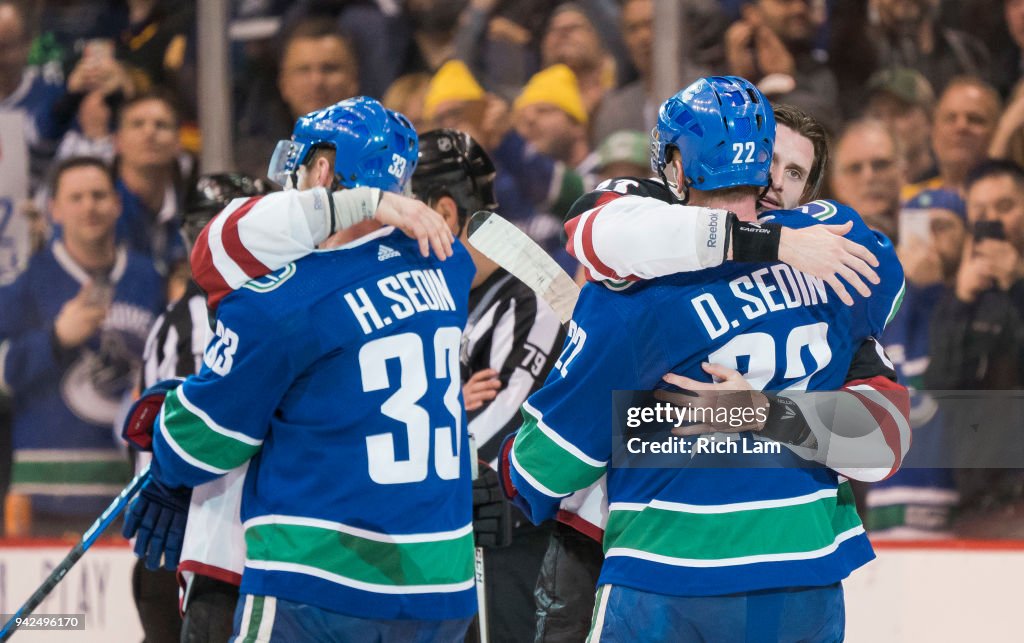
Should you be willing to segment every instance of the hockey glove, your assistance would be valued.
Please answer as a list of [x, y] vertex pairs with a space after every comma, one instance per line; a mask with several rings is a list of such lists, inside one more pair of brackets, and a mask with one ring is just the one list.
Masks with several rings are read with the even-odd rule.
[[161, 381], [146, 389], [134, 403], [129, 410], [122, 431], [122, 438], [137, 449], [144, 451], [151, 451], [155, 423], [158, 418], [165, 398], [168, 393], [178, 387], [184, 381], [180, 379], [170, 379]]
[[176, 570], [180, 557], [192, 490], [186, 487], [171, 488], [160, 480], [158, 462], [154, 459], [151, 465], [151, 477], [128, 509], [122, 535], [129, 539], [136, 535], [134, 551], [137, 557], [144, 559], [146, 568], [152, 570], [158, 569], [163, 558], [163, 566], [169, 570]]
[[491, 548], [508, 546], [512, 541], [512, 522], [509, 503], [504, 499], [497, 472], [481, 459], [479, 463], [479, 475], [473, 482], [473, 528], [477, 546]]

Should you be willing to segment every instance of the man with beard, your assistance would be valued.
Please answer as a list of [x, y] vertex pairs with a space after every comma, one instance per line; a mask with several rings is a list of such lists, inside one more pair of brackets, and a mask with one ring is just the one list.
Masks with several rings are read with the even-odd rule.
[[840, 122], [839, 101], [836, 78], [830, 69], [814, 55], [813, 38], [820, 20], [809, 0], [746, 0], [742, 7], [742, 17], [727, 30], [725, 36], [725, 51], [729, 73], [750, 79], [773, 101], [793, 104], [815, 115], [828, 129], [835, 131]]

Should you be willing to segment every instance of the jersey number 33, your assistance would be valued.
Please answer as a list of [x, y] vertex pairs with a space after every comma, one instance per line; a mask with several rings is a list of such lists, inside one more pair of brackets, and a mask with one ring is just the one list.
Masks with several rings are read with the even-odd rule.
[[[379, 485], [423, 482], [432, 468], [429, 454], [433, 453], [433, 469], [438, 477], [444, 480], [458, 479], [460, 472], [460, 456], [462, 414], [459, 354], [462, 331], [455, 327], [441, 327], [436, 330], [431, 346], [425, 346], [423, 338], [415, 333], [403, 333], [374, 340], [362, 346], [358, 355], [364, 392], [395, 389], [380, 407], [380, 413], [405, 425], [409, 459], [396, 459], [395, 434], [389, 432], [365, 437], [368, 456], [369, 477]], [[444, 387], [443, 402], [452, 419], [451, 426], [431, 427], [430, 413], [421, 405], [425, 396], [439, 384]], [[390, 381], [386, 362], [393, 359], [399, 360], [399, 382]], [[425, 350], [432, 350], [433, 373], [427, 373]]]

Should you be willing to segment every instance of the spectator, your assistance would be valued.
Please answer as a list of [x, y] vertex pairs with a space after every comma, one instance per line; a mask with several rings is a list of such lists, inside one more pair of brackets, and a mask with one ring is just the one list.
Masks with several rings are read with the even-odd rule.
[[623, 130], [614, 133], [603, 141], [597, 151], [597, 161], [595, 168], [598, 182], [618, 177], [645, 177], [651, 175], [649, 135], [642, 132]]
[[[934, 389], [966, 389], [971, 390], [1015, 388], [1019, 386], [1017, 339], [1024, 302], [1024, 286], [1021, 257], [1024, 252], [1024, 169], [1009, 161], [990, 161], [975, 169], [966, 184], [968, 222], [973, 229], [973, 236], [966, 241], [953, 289], [937, 308], [932, 320], [932, 361], [927, 374], [927, 386]], [[981, 232], [978, 222], [999, 222], [994, 231]]]
[[[954, 288], [937, 305], [932, 317], [931, 340], [931, 360], [925, 378], [928, 388], [964, 390], [1017, 389], [1024, 383], [1021, 373], [1021, 321], [1024, 310], [1024, 261], [1024, 169], [1009, 161], [990, 161], [976, 168], [967, 179], [966, 187], [968, 220], [973, 232], [965, 245]], [[956, 472], [962, 501], [956, 532], [965, 537], [987, 538], [1024, 537], [1019, 509], [1024, 491], [1024, 480], [1021, 470], [961, 468]], [[970, 466], [1012, 447], [1001, 440], [973, 440], [968, 443], [961, 442], [957, 456], [966, 458]], [[954, 418], [952, 426], [966, 426], [977, 418]]]
[[929, 83], [920, 73], [908, 68], [893, 68], [879, 71], [870, 78], [867, 85], [868, 96], [865, 116], [885, 122], [898, 140], [908, 181], [914, 183], [933, 177], [936, 171], [930, 143], [931, 121], [935, 103], [935, 95]]
[[1011, 96], [1010, 100], [999, 119], [989, 147], [989, 157], [997, 159], [1008, 159], [1020, 164], [1024, 163], [1024, 83], [1019, 83]]
[[935, 111], [931, 135], [931, 141], [938, 168], [938, 175], [932, 179], [910, 185], [904, 190], [903, 199], [908, 200], [924, 189], [950, 189], [962, 191], [967, 174], [985, 159], [994, 134], [1001, 109], [998, 93], [986, 82], [976, 77], [965, 76], [953, 79], [942, 93]]
[[992, 68], [994, 75], [994, 84], [1004, 98], [1008, 98], [1020, 79], [1024, 76], [1024, 0], [1003, 0], [1003, 16], [1010, 41], [1009, 46], [992, 50], [997, 53]]
[[945, 190], [927, 190], [907, 204], [906, 217], [924, 215], [919, 222], [925, 225], [902, 225], [898, 250], [905, 271], [906, 289], [900, 309], [888, 325], [882, 337], [883, 345], [900, 378], [911, 390], [912, 411], [910, 417], [914, 446], [908, 454], [901, 469], [889, 479], [873, 485], [867, 490], [867, 526], [873, 537], [900, 538], [925, 538], [948, 537], [952, 536], [953, 512], [959, 499], [952, 470], [935, 468], [935, 462], [948, 462], [945, 418], [924, 388], [923, 377], [929, 365], [929, 338], [932, 315], [936, 305], [945, 295], [955, 279], [965, 237], [965, 204], [956, 192]]
[[836, 143], [832, 179], [832, 187], [837, 201], [848, 205], [858, 212], [869, 226], [892, 238], [896, 238], [901, 190], [904, 185], [904, 167], [898, 142], [894, 134], [879, 120], [861, 120], [849, 124]]
[[955, 76], [972, 75], [988, 79], [991, 58], [983, 43], [961, 31], [945, 28], [937, 24], [938, 3], [931, 0], [870, 0], [871, 16], [874, 27], [868, 30], [866, 44], [871, 46], [877, 68], [900, 66], [911, 67], [921, 72], [934, 88], [942, 92]]
[[520, 135], [538, 151], [571, 167], [579, 168], [591, 153], [587, 138], [588, 111], [575, 74], [565, 64], [556, 64], [534, 75], [523, 89], [513, 105], [516, 128]]
[[457, 57], [467, 62], [476, 77], [500, 96], [513, 96], [540, 65], [539, 42], [554, 5], [546, 0], [519, 0], [512, 2], [501, 0], [471, 0], [463, 15], [456, 40]]
[[431, 75], [423, 72], [406, 74], [396, 79], [388, 88], [381, 101], [388, 108], [403, 114], [410, 120], [417, 132], [426, 131], [426, 123], [424, 113], [424, 106], [426, 93], [431, 81]]
[[[591, 141], [599, 143], [618, 130], [650, 131], [656, 123], [658, 106], [666, 97], [653, 96], [653, 68], [654, 0], [627, 0], [622, 5], [620, 25], [629, 57], [639, 76], [636, 80], [607, 93], [595, 115]], [[700, 0], [686, 0], [683, 4], [684, 15], [682, 45], [685, 49], [679, 62], [680, 84], [685, 85], [708, 73], [707, 64], [719, 65], [721, 56], [721, 35], [724, 31], [723, 18], [717, 6]]]
[[129, 463], [119, 450], [113, 424], [124, 398], [135, 382], [146, 334], [162, 303], [160, 279], [148, 259], [115, 244], [120, 205], [109, 168], [99, 159], [80, 157], [63, 160], [54, 171], [52, 211], [64, 234], [36, 255], [15, 283], [0, 290], [0, 386], [13, 396], [15, 461], [12, 492], [31, 496], [33, 528], [37, 535], [61, 535], [66, 531], [81, 532], [130, 477]]
[[566, 65], [579, 81], [577, 85], [587, 116], [594, 114], [604, 94], [614, 86], [616, 73], [613, 59], [604, 49], [597, 29], [582, 7], [574, 2], [566, 2], [555, 9], [545, 31], [541, 46], [541, 65], [546, 68], [558, 64]]
[[837, 82], [831, 70], [815, 55], [813, 39], [818, 26], [813, 5], [809, 0], [747, 0], [742, 7], [742, 18], [729, 27], [725, 34], [725, 53], [729, 73], [750, 79], [774, 102], [785, 102], [801, 108], [812, 114], [831, 131], [837, 131], [841, 121]]
[[122, 205], [122, 213], [117, 223], [118, 239], [129, 244], [132, 249], [150, 256], [161, 273], [166, 274], [176, 264], [187, 257], [179, 233], [179, 210], [182, 198], [182, 168], [179, 164], [179, 123], [177, 111], [168, 98], [158, 94], [144, 94], [127, 101], [120, 111], [115, 139], [117, 154], [115, 165], [117, 179], [116, 186]]
[[487, 94], [462, 61], [454, 60], [446, 62], [429, 81], [423, 99], [423, 118], [428, 129], [445, 128], [459, 129], [468, 133], [486, 148], [491, 148], [495, 143], [491, 138], [480, 131], [487, 105]]
[[279, 94], [269, 105], [259, 100], [248, 106], [240, 126], [241, 134], [236, 145], [236, 162], [242, 172], [255, 176], [265, 176], [267, 162], [277, 141], [289, 137], [294, 122], [302, 116], [358, 94], [359, 90], [357, 64], [355, 56], [347, 41], [338, 31], [333, 20], [321, 18], [309, 18], [297, 22], [286, 32], [282, 46], [277, 87]]
[[[432, 78], [424, 100], [424, 115], [429, 128], [447, 127], [467, 132], [488, 151], [497, 169], [495, 189], [504, 216], [524, 229], [570, 269], [576, 270], [560, 241], [562, 218], [569, 207], [583, 192], [583, 180], [571, 167], [537, 150], [512, 128], [503, 101], [485, 93], [462, 61], [454, 60], [445, 64]], [[557, 93], [571, 93], [556, 81], [552, 89]], [[564, 66], [558, 66], [562, 72], [559, 76], [563, 81], [572, 73]], [[585, 114], [577, 92], [575, 105], [578, 113]]]
[[299, 23], [293, 27], [283, 48], [278, 84], [281, 96], [288, 108], [292, 120], [358, 94], [359, 90], [356, 59], [346, 39], [339, 34], [331, 22], [314, 19]]
[[53, 78], [41, 73], [39, 68], [28, 66], [29, 47], [31, 38], [21, 2], [0, 2], [0, 113], [14, 113], [23, 119], [23, 129], [29, 153], [30, 189], [34, 191], [43, 181], [47, 166], [67, 125], [54, 118], [54, 106], [59, 102], [65, 91], [60, 78]]
[[191, 3], [170, 3], [159, 0], [127, 0], [128, 22], [116, 44], [115, 57], [124, 64], [131, 76], [133, 86], [138, 93], [147, 93], [159, 89], [170, 94], [180, 109], [184, 109], [183, 118], [188, 121], [193, 132], [196, 114], [194, 47], [190, 42], [196, 14]]

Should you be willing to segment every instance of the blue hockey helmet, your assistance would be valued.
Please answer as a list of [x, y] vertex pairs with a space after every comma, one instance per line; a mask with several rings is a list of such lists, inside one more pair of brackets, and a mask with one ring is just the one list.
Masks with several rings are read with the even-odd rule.
[[735, 76], [720, 77], [714, 76], [699, 79], [663, 103], [659, 110], [658, 121], [652, 136], [652, 169], [663, 175], [670, 147], [677, 147], [680, 153], [687, 186], [702, 190], [712, 190], [738, 186], [768, 186], [775, 136], [775, 121], [773, 111], [766, 97], [749, 81]]
[[362, 96], [344, 100], [328, 107], [308, 114], [296, 121], [291, 140], [279, 141], [268, 168], [268, 177], [284, 186], [302, 165], [308, 162], [313, 151], [319, 148], [331, 148], [335, 150], [334, 170], [337, 183], [345, 187], [373, 187], [392, 192], [404, 192], [414, 171], [418, 156], [418, 139], [414, 127], [404, 115], [386, 108], [374, 98]]

